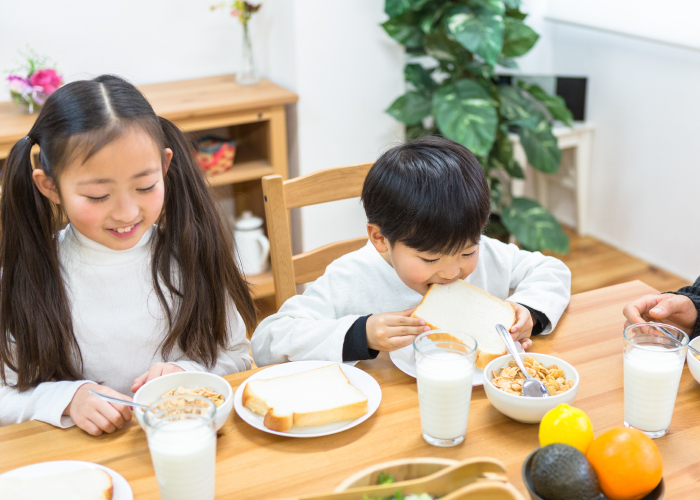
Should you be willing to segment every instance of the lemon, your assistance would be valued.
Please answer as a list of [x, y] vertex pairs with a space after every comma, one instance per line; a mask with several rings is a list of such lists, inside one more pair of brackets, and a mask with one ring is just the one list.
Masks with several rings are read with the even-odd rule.
[[542, 447], [554, 443], [561, 443], [569, 445], [577, 449], [585, 454], [589, 446], [593, 440], [593, 430], [591, 422], [586, 413], [579, 409], [565, 404], [560, 405], [546, 413], [540, 423], [539, 434], [539, 442]]

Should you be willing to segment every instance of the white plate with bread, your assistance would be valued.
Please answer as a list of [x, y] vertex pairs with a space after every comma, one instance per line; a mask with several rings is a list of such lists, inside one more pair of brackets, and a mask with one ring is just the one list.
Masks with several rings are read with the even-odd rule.
[[133, 500], [133, 493], [127, 481], [117, 472], [101, 465], [82, 461], [48, 461], [34, 464], [12, 470], [0, 475], [0, 497], [4, 500], [18, 500], [48, 498], [55, 500]]
[[238, 387], [234, 396], [234, 409], [241, 418], [250, 425], [265, 432], [283, 436], [304, 438], [324, 436], [344, 431], [358, 425], [368, 419], [377, 409], [381, 401], [382, 394], [380, 386], [372, 376], [353, 366], [325, 361], [295, 361], [272, 366], [253, 375]]
[[[484, 384], [483, 368], [491, 361], [507, 353], [505, 346], [495, 330], [495, 324], [500, 323], [509, 330], [516, 321], [516, 312], [511, 304], [492, 295], [485, 291], [461, 280], [446, 284], [432, 284], [421, 302], [410, 316], [424, 319], [431, 328], [446, 331], [457, 331], [465, 333], [475, 338], [477, 342], [477, 351], [476, 368], [473, 379], [473, 386]], [[416, 377], [415, 357], [413, 344], [390, 353], [390, 357], [395, 366], [408, 375]], [[519, 352], [525, 352], [517, 341], [516, 346]]]

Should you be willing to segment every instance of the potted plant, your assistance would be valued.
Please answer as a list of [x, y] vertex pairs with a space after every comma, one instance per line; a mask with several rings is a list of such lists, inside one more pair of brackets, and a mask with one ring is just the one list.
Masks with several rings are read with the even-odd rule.
[[485, 171], [491, 192], [492, 214], [527, 250], [549, 249], [561, 253], [568, 253], [568, 238], [555, 218], [533, 199], [512, 196], [510, 192], [510, 178], [524, 179], [524, 170], [513, 157], [513, 147], [508, 134], [517, 134], [526, 153], [529, 164], [543, 173], [556, 173], [562, 156], [552, 132], [552, 121], [559, 120], [570, 126], [573, 117], [560, 97], [547, 94], [541, 87], [515, 78], [509, 83], [504, 83], [495, 74], [495, 67], [514, 69], [518, 67], [514, 59], [528, 53], [540, 36], [523, 22], [527, 15], [519, 10], [521, 0], [386, 0], [385, 11], [390, 18], [381, 25], [391, 37], [405, 46], [408, 57], [404, 72], [408, 91], [393, 102], [387, 110], [390, 115], [406, 125], [406, 134], [409, 139], [428, 134], [441, 134], [466, 146], [477, 156]]

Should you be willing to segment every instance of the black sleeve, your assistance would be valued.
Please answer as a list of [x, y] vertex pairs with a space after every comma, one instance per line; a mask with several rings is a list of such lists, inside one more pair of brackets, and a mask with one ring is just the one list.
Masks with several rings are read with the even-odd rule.
[[698, 312], [698, 318], [695, 325], [690, 337], [691, 339], [700, 336], [700, 277], [698, 277], [694, 284], [690, 286], [683, 287], [676, 292], [664, 292], [666, 293], [670, 293], [687, 296], [694, 304]]
[[354, 361], [372, 359], [376, 358], [380, 351], [368, 348], [366, 330], [366, 325], [369, 315], [358, 318], [350, 327], [345, 336], [343, 347], [343, 361]]
[[529, 310], [531, 314], [537, 318], [538, 322], [533, 328], [531, 336], [538, 335], [551, 323], [545, 314], [524, 304], [520, 304]]

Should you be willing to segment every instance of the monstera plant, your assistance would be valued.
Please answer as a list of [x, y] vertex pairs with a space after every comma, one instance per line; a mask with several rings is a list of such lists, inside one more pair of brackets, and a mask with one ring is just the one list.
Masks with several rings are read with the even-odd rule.
[[530, 250], [547, 249], [562, 253], [568, 252], [568, 238], [552, 215], [532, 199], [510, 196], [510, 178], [524, 179], [524, 169], [514, 158], [510, 134], [518, 134], [530, 165], [541, 172], [556, 173], [562, 157], [552, 130], [553, 120], [559, 120], [571, 126], [572, 116], [561, 98], [547, 94], [540, 86], [516, 78], [504, 79], [496, 76], [496, 68], [518, 69], [514, 58], [527, 54], [540, 36], [523, 22], [526, 16], [520, 9], [520, 0], [386, 0], [385, 10], [390, 19], [381, 25], [391, 37], [406, 47], [407, 63], [404, 70], [408, 91], [393, 102], [386, 112], [405, 125], [408, 139], [428, 134], [440, 134], [464, 145], [477, 156], [486, 173], [491, 193], [492, 212], [523, 247]]

